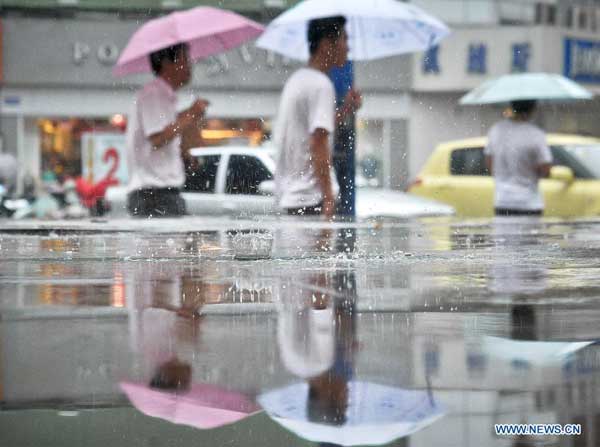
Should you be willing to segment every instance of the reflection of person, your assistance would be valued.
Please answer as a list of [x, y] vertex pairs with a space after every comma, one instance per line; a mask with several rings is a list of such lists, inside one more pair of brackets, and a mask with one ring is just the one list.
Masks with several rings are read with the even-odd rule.
[[278, 343], [283, 364], [293, 374], [306, 380], [308, 384], [307, 416], [311, 422], [339, 425], [345, 423], [348, 404], [349, 383], [353, 376], [354, 355], [357, 346], [354, 304], [355, 282], [353, 273], [339, 272], [329, 279], [325, 274], [313, 275], [308, 278], [310, 284], [290, 284], [283, 288], [288, 294], [283, 308], [278, 320]]
[[308, 66], [300, 69], [291, 76], [283, 89], [275, 138], [280, 153], [276, 173], [276, 193], [279, 206], [291, 215], [323, 215], [329, 219], [333, 217], [335, 206], [334, 190], [330, 173], [331, 163], [331, 149], [329, 139], [335, 128], [335, 94], [334, 87], [327, 74], [331, 68], [343, 66], [347, 62], [348, 49], [347, 36], [344, 28], [346, 21], [344, 17], [339, 16], [313, 20], [309, 22], [307, 35], [310, 51], [310, 58]]
[[185, 390], [189, 389], [190, 385], [192, 369], [190, 364], [182, 361], [175, 357], [158, 366], [156, 371], [150, 381], [149, 387], [164, 390]]
[[535, 308], [533, 306], [525, 304], [516, 304], [512, 306], [511, 313], [511, 338], [515, 340], [527, 340], [531, 341], [538, 340]]
[[128, 211], [135, 216], [177, 216], [185, 214], [185, 204], [179, 193], [179, 189], [184, 185], [185, 176], [181, 150], [181, 139], [183, 134], [190, 132], [190, 128], [196, 127], [204, 114], [208, 104], [205, 100], [198, 99], [186, 110], [178, 115], [176, 111], [177, 99], [175, 92], [189, 82], [191, 75], [190, 63], [185, 43], [156, 51], [150, 55], [151, 66], [156, 78], [145, 86], [137, 96], [127, 135], [128, 163], [130, 175], [128, 202]]
[[341, 296], [335, 297], [333, 301], [335, 328], [334, 343], [335, 347], [333, 363], [330, 369], [319, 375], [308, 379], [309, 387], [307, 405], [307, 414], [310, 421], [335, 425], [343, 425], [346, 421], [346, 411], [348, 407], [349, 383], [353, 376], [355, 351], [357, 347], [356, 338], [356, 327], [354, 303], [354, 297], [350, 295], [355, 289], [354, 274], [340, 273], [336, 275], [336, 289], [343, 292]]
[[488, 169], [495, 179], [495, 207], [496, 215], [542, 215], [544, 207], [543, 199], [538, 187], [539, 179], [548, 177], [552, 161], [552, 154], [546, 143], [546, 136], [542, 130], [530, 122], [536, 107], [536, 101], [516, 101], [511, 104], [512, 110], [512, 117], [502, 121], [493, 126], [488, 135], [488, 142], [485, 152]]
[[[133, 298], [133, 304], [136, 310], [132, 319], [132, 347], [139, 357], [139, 373], [147, 383], [159, 383], [162, 376], [162, 382], [175, 383], [170, 378], [184, 374], [185, 364], [191, 365], [201, 347], [200, 340], [200, 326], [203, 320], [200, 311], [205, 301], [205, 294], [200, 291], [196, 279], [187, 275], [179, 275], [172, 271], [161, 271], [158, 275], [154, 272], [140, 269], [130, 294]], [[168, 388], [167, 385], [152, 385], [158, 388]]]

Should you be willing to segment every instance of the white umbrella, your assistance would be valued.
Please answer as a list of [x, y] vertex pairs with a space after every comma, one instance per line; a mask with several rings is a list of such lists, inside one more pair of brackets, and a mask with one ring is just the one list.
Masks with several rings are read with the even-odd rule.
[[444, 415], [444, 410], [432, 398], [428, 391], [409, 390], [381, 385], [367, 382], [351, 381], [349, 385], [348, 402], [345, 421], [342, 425], [332, 425], [310, 421], [307, 415], [308, 384], [300, 383], [263, 394], [258, 398], [259, 403], [272, 419], [284, 427], [302, 438], [313, 442], [330, 443], [346, 446], [387, 444], [398, 438], [410, 435], [428, 426]]
[[347, 18], [350, 52], [349, 57], [353, 60], [370, 60], [395, 55], [426, 50], [436, 45], [450, 33], [448, 27], [439, 20], [413, 5], [392, 0], [305, 0], [282, 14], [272, 21], [257, 42], [257, 46], [276, 52], [293, 59], [308, 60], [309, 54], [307, 39], [307, 29], [309, 20], [341, 15]]
[[521, 100], [559, 101], [585, 100], [594, 97], [591, 93], [573, 81], [558, 74], [538, 73], [524, 73], [507, 75], [485, 82], [461, 98], [460, 105], [476, 105], [502, 103]]

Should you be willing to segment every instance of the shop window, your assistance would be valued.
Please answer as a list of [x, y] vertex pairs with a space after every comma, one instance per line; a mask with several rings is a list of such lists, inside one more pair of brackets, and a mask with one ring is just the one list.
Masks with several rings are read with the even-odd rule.
[[185, 191], [189, 191], [214, 193], [215, 191], [217, 174], [220, 161], [220, 155], [208, 155], [196, 157], [197, 165], [193, 167], [186, 177]]
[[552, 25], [556, 24], [556, 6], [544, 3], [536, 3], [535, 12], [535, 24], [541, 24]]
[[91, 133], [114, 134], [123, 134], [126, 127], [126, 118], [122, 115], [113, 115], [112, 117], [98, 118], [73, 117], [69, 118], [54, 118], [46, 117], [37, 119], [37, 124], [40, 140], [41, 170], [46, 179], [54, 179], [60, 183], [67, 177], [75, 177], [82, 174], [82, 166], [83, 150], [88, 149], [82, 147], [84, 136]]
[[263, 181], [272, 180], [272, 174], [257, 157], [249, 155], [234, 155], [230, 157], [226, 178], [226, 194], [248, 194], [255, 195], [259, 194], [259, 186]]
[[468, 176], [488, 176], [489, 172], [485, 164], [485, 158], [483, 148], [472, 148], [468, 149], [454, 150], [451, 155], [451, 175]]
[[570, 6], [566, 8], [564, 19], [564, 26], [567, 28], [572, 28], [574, 24], [574, 8]]
[[584, 30], [588, 28], [588, 14], [586, 10], [582, 8], [581, 9], [577, 8], [578, 25], [579, 29], [584, 29]]
[[206, 146], [220, 146], [229, 145], [252, 146], [260, 146], [270, 135], [270, 122], [259, 118], [237, 119], [212, 118], [206, 121], [201, 132], [202, 138]]

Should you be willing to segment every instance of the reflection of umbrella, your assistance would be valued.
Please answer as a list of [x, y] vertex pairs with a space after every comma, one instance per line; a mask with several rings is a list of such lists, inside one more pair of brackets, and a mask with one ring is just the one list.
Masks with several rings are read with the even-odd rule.
[[323, 442], [347, 446], [384, 444], [419, 431], [443, 416], [443, 409], [433, 400], [429, 392], [401, 389], [365, 382], [351, 381], [349, 385], [348, 407], [346, 411], [345, 423], [341, 425], [331, 425], [309, 421], [307, 414], [308, 384], [304, 383], [265, 393], [259, 397], [259, 403], [276, 422], [301, 437], [313, 442]]
[[304, 60], [308, 59], [307, 29], [308, 21], [313, 19], [341, 15], [345, 16], [348, 21], [347, 28], [349, 36], [350, 58], [354, 60], [369, 60], [406, 53], [425, 50], [438, 43], [449, 34], [449, 30], [442, 22], [426, 13], [416, 6], [392, 0], [305, 0], [276, 18], [267, 28], [265, 32], [257, 42], [257, 46], [277, 52], [291, 58]]
[[505, 103], [513, 101], [524, 100], [563, 101], [592, 99], [592, 94], [576, 83], [560, 75], [543, 73], [524, 73], [507, 75], [484, 83], [461, 98], [460, 105], [475, 105], [501, 103]]
[[561, 365], [568, 359], [570, 355], [596, 342], [595, 341], [567, 342], [525, 341], [489, 336], [483, 337], [483, 350], [489, 355], [501, 359], [510, 361], [512, 365], [520, 367], [527, 367], [534, 366], [543, 367]]
[[210, 385], [198, 384], [191, 386], [189, 391], [167, 392], [154, 389], [142, 384], [121, 382], [121, 388], [135, 407], [146, 415], [163, 419], [176, 424], [183, 424], [202, 429], [214, 428], [233, 423], [243, 419], [260, 410], [259, 408], [242, 394]]
[[253, 38], [257, 37], [263, 30], [263, 26], [246, 18], [232, 12], [210, 7], [197, 7], [186, 11], [177, 12], [149, 21], [136, 31], [123, 51], [113, 71], [116, 76], [144, 72], [150, 72], [151, 68], [148, 59], [149, 54], [158, 50], [180, 43], [188, 43], [190, 47], [190, 58], [194, 61], [234, 48]]

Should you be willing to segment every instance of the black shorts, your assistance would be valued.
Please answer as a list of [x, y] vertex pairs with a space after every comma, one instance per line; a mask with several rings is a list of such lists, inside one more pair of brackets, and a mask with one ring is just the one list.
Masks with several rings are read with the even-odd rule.
[[495, 212], [496, 216], [543, 216], [543, 210], [523, 210], [504, 208], [495, 208]]
[[185, 201], [181, 196], [178, 188], [147, 188], [136, 190], [129, 193], [127, 199], [127, 207], [128, 211], [132, 216], [139, 217], [176, 217], [186, 215], [186, 210]]

